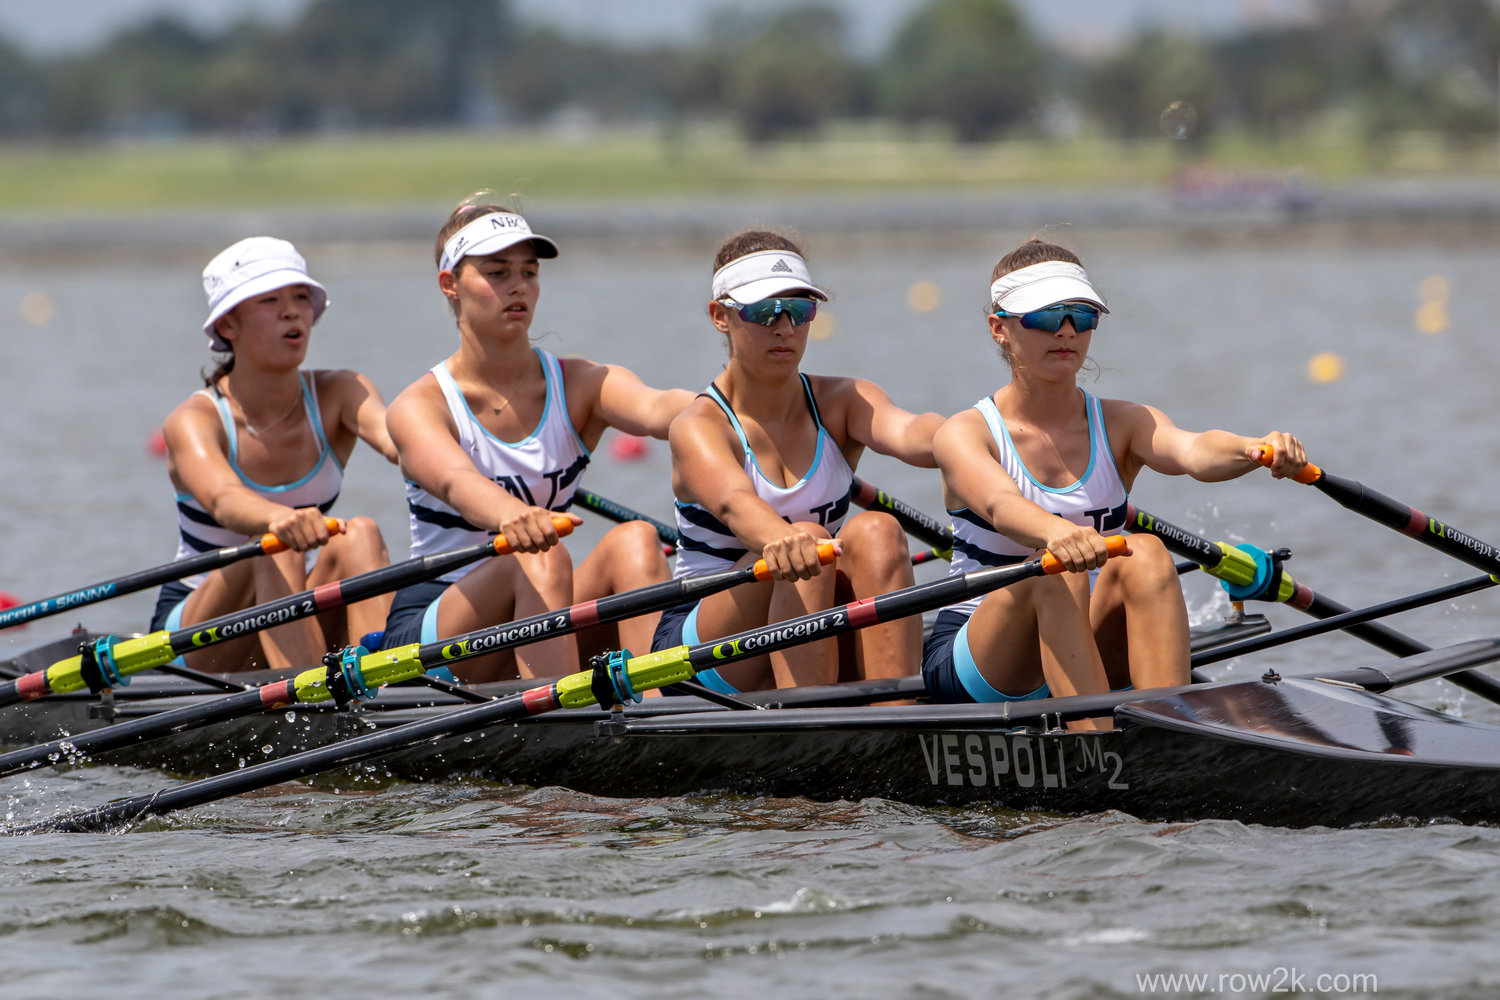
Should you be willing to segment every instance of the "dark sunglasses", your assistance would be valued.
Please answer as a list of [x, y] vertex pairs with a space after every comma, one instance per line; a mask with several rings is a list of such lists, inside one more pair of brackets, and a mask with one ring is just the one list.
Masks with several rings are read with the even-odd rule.
[[770, 327], [775, 325], [783, 314], [787, 316], [794, 327], [810, 323], [817, 314], [818, 301], [810, 298], [769, 298], [743, 305], [732, 300], [722, 300], [725, 306], [736, 311], [742, 320]]
[[1019, 314], [1013, 314], [997, 309], [994, 314], [1001, 317], [1019, 318], [1023, 328], [1055, 333], [1059, 330], [1064, 320], [1071, 320], [1075, 331], [1079, 333], [1091, 331], [1097, 327], [1100, 316], [1099, 308], [1081, 303], [1059, 303], [1040, 310]]

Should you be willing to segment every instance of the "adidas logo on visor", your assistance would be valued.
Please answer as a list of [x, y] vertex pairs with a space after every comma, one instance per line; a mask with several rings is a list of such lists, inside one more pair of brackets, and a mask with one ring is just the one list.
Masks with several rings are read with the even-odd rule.
[[773, 273], [786, 273], [791, 274], [792, 270], [787, 264], [784, 259], [780, 259], [769, 269]]

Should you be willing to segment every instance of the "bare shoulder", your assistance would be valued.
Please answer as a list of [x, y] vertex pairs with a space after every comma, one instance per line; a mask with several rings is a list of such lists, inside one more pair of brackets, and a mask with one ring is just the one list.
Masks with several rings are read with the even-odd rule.
[[217, 430], [222, 438], [222, 424], [217, 409], [212, 401], [201, 392], [194, 392], [168, 414], [163, 423], [164, 435], [207, 429]]
[[1151, 405], [1124, 400], [1099, 398], [1100, 408], [1106, 427], [1127, 430], [1136, 429], [1145, 425], [1170, 421], [1163, 412]]

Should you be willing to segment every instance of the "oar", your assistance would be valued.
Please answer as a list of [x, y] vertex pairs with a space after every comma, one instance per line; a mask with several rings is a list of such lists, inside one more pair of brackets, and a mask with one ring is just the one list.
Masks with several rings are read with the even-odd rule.
[[[215, 570], [245, 558], [282, 551], [287, 547], [275, 534], [267, 533], [258, 539], [235, 546], [204, 552], [194, 556], [8, 609], [0, 612], [0, 629], [4, 629], [190, 576]], [[338, 534], [342, 529], [340, 520], [333, 518], [324, 518], [329, 534]]]
[[894, 517], [906, 533], [930, 546], [931, 550], [914, 554], [912, 561], [917, 564], [935, 559], [951, 560], [953, 537], [951, 529], [925, 513], [869, 483], [855, 476], [852, 481], [851, 500], [865, 509], [882, 511]]
[[[1127, 508], [1127, 530], [1154, 534], [1171, 550], [1200, 564], [1205, 572], [1220, 580], [1233, 600], [1253, 599], [1284, 603], [1317, 619], [1330, 619], [1347, 614], [1351, 609], [1296, 581], [1264, 551], [1253, 546], [1234, 546], [1224, 542], [1211, 542], [1186, 529], [1131, 506]], [[1347, 621], [1338, 627], [1386, 652], [1405, 657], [1428, 651], [1431, 647], [1388, 626], [1363, 618]], [[1469, 670], [1452, 674], [1450, 681], [1490, 701], [1500, 702], [1500, 683], [1479, 671]], [[1464, 584], [1463, 594], [1494, 583], [1486, 584]], [[1246, 640], [1244, 652], [1265, 647]], [[1398, 608], [1386, 613], [1407, 609]]]
[[642, 513], [589, 491], [580, 489], [575, 491], [574, 498], [580, 505], [605, 517], [620, 523], [627, 523], [633, 521], [641, 521], [649, 524], [654, 528], [668, 556], [675, 551], [678, 540], [678, 532], [676, 528]]
[[[447, 552], [427, 556], [353, 576], [174, 631], [161, 630], [128, 640], [109, 635], [80, 646], [80, 654], [60, 660], [43, 669], [0, 684], [0, 706], [83, 689], [100, 690], [126, 684], [133, 674], [170, 663], [179, 655], [343, 606], [437, 576], [484, 557], [513, 551], [502, 535], [494, 539]], [[574, 525], [567, 515], [554, 515], [553, 522], [560, 536], [570, 534]]]
[[[1333, 475], [1310, 463], [1294, 478], [1297, 482], [1311, 485], [1343, 506], [1483, 571], [1492, 575], [1500, 574], [1500, 549], [1382, 494], [1356, 481]], [[1263, 445], [1258, 459], [1266, 466], [1272, 463], [1272, 452]]]
[[[423, 743], [457, 736], [561, 709], [638, 700], [643, 691], [691, 679], [698, 671], [931, 610], [1037, 576], [1062, 571], [1062, 565], [1048, 553], [1039, 559], [945, 578], [753, 629], [733, 636], [691, 646], [684, 645], [627, 659], [621, 654], [596, 661], [595, 669], [569, 675], [535, 688], [488, 703], [455, 709], [435, 718], [410, 723], [215, 776], [59, 816], [12, 832], [92, 831], [201, 804], [414, 748]], [[1125, 539], [1115, 535], [1108, 543], [1113, 554], [1126, 552]], [[735, 714], [759, 717], [760, 711]]]
[[[304, 671], [288, 679], [0, 755], [0, 776], [110, 751], [221, 722], [295, 705], [335, 701], [341, 706], [375, 697], [381, 686], [421, 677], [431, 668], [564, 635], [597, 624], [616, 621], [686, 603], [752, 581], [770, 579], [765, 562], [761, 560], [751, 566], [648, 586], [425, 644], [413, 644], [378, 653], [366, 653], [360, 648], [333, 657], [327, 666]], [[826, 565], [835, 559], [832, 542], [819, 546], [820, 560]]]

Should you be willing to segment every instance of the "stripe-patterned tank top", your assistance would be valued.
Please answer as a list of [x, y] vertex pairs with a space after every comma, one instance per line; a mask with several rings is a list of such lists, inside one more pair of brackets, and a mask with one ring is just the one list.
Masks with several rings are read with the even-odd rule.
[[[732, 406], [713, 383], [704, 392], [722, 409], [740, 441], [743, 453], [743, 466], [756, 494], [789, 523], [801, 521], [819, 523], [835, 536], [848, 513], [852, 492], [853, 472], [835, 442], [823, 426], [809, 380], [801, 374], [808, 408], [818, 430], [813, 463], [801, 479], [786, 488], [771, 482], [760, 469]], [[674, 578], [693, 577], [728, 569], [748, 552], [729, 528], [698, 504], [679, 501], [675, 503], [676, 521], [680, 536]]]
[[[255, 482], [239, 467], [236, 429], [228, 401], [219, 391], [204, 389], [198, 391], [214, 403], [224, 427], [228, 444], [228, 462], [243, 484], [250, 490], [272, 502], [295, 508], [315, 506], [326, 514], [337, 500], [341, 488], [343, 469], [326, 437], [312, 374], [303, 372], [302, 387], [304, 412], [318, 443], [318, 457], [311, 470], [291, 483], [267, 485]], [[244, 543], [251, 538], [224, 528], [189, 494], [180, 491], [176, 496], [179, 526], [179, 543], [175, 561], [203, 552]], [[181, 581], [190, 588], [196, 588], [205, 577], [200, 574]]]
[[[984, 397], [974, 406], [982, 415], [996, 443], [1001, 465], [1016, 483], [1024, 497], [1044, 509], [1079, 525], [1091, 525], [1102, 534], [1119, 534], [1125, 524], [1128, 493], [1120, 477], [1108, 439], [1098, 398], [1084, 391], [1090, 441], [1089, 463], [1079, 481], [1059, 489], [1038, 483], [1021, 460], [992, 397]], [[996, 531], [987, 520], [966, 508], [949, 511], [953, 518], [954, 544], [950, 575], [1021, 562], [1035, 551]], [[945, 609], [971, 614], [982, 598], [976, 597]]]
[[[567, 406], [561, 364], [552, 353], [533, 348], [541, 361], [546, 385], [544, 411], [536, 427], [521, 441], [508, 442], [495, 437], [477, 420], [444, 362], [430, 369], [440, 387], [457, 431], [459, 442], [478, 470], [526, 504], [560, 512], [570, 508], [577, 483], [591, 455], [572, 423]], [[410, 519], [412, 559], [482, 542], [493, 535], [473, 525], [450, 506], [409, 479], [405, 482]], [[471, 563], [439, 578], [452, 584], [480, 564]]]

